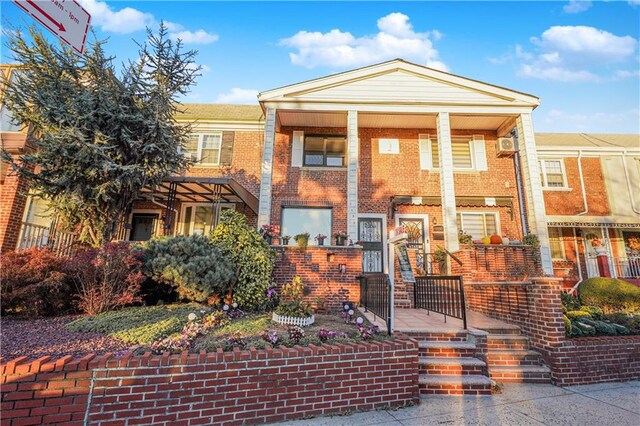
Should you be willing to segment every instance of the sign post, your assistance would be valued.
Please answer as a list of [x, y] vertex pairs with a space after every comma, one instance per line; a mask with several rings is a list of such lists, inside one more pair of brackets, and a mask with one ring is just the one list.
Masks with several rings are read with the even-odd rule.
[[12, 0], [15, 4], [43, 25], [61, 40], [70, 46], [78, 53], [82, 54], [84, 50], [87, 35], [91, 18], [90, 14], [75, 0]]

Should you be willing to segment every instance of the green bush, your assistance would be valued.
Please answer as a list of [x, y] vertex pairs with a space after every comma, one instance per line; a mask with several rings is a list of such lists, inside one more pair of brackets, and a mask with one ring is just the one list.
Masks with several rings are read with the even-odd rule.
[[630, 283], [617, 279], [600, 277], [587, 279], [581, 283], [578, 289], [579, 298], [583, 305], [590, 305], [599, 307], [606, 313], [619, 311], [630, 312], [640, 312], [640, 288]]
[[279, 307], [276, 308], [275, 313], [282, 316], [299, 317], [308, 317], [314, 314], [312, 306], [303, 300], [303, 294], [304, 288], [301, 277], [296, 276], [291, 283], [286, 284], [282, 287]]
[[575, 321], [571, 324], [574, 328], [578, 328], [583, 334], [581, 335], [590, 336], [595, 336], [596, 332], [596, 328], [592, 326], [587, 324], [580, 321]]
[[585, 324], [592, 326], [596, 329], [597, 334], [608, 335], [616, 335], [617, 333], [616, 328], [609, 324], [602, 321], [597, 320], [593, 320], [586, 318], [581, 318], [579, 321]]
[[571, 294], [562, 292], [561, 295], [562, 304], [566, 311], [571, 311], [580, 310], [581, 305], [577, 297], [576, 297]]
[[591, 306], [585, 305], [586, 306], [582, 306], [579, 310], [581, 311], [588, 312], [591, 316], [593, 319], [598, 320], [602, 319], [603, 314], [603, 310], [600, 308], [595, 306]]
[[34, 248], [25, 250], [6, 253], [0, 256], [0, 298], [2, 302], [0, 306], [2, 314], [8, 313], [35, 316], [47, 316], [64, 313], [71, 309], [74, 292], [69, 278], [64, 270], [64, 260], [47, 250]]
[[612, 323], [611, 325], [615, 330], [616, 328], [617, 333], [621, 335], [629, 335], [630, 333], [629, 329], [623, 326], [618, 324]]
[[563, 319], [565, 330], [565, 335], [567, 336], [571, 336], [572, 334], [572, 324], [570, 319], [565, 315], [563, 315]]
[[262, 309], [267, 302], [266, 292], [271, 282], [273, 269], [275, 261], [275, 253], [256, 229], [249, 227], [246, 223], [246, 217], [240, 213], [232, 210], [226, 210], [221, 215], [220, 222], [212, 232], [211, 240], [235, 266], [236, 283], [231, 288], [233, 301], [248, 309]]
[[80, 332], [101, 333], [128, 343], [143, 344], [149, 344], [158, 339], [166, 337], [181, 330], [188, 321], [189, 313], [195, 313], [200, 314], [202, 309], [206, 311], [210, 310], [203, 305], [193, 304], [173, 305], [146, 307], [132, 307], [100, 314], [93, 317], [82, 318], [67, 324], [66, 328], [70, 330]]
[[222, 299], [229, 292], [231, 283], [235, 280], [234, 265], [207, 237], [194, 235], [195, 236], [177, 236], [151, 240], [146, 244], [145, 271], [152, 279], [169, 284], [175, 287], [180, 297], [193, 301], [204, 302], [213, 298]]
[[592, 318], [591, 317], [590, 313], [585, 311], [579, 310], [575, 311], [568, 311], [566, 315], [570, 320], [574, 320], [579, 319], [584, 317], [588, 318]]
[[602, 318], [606, 321], [623, 326], [632, 334], [640, 334], [640, 315], [620, 313], [605, 314]]

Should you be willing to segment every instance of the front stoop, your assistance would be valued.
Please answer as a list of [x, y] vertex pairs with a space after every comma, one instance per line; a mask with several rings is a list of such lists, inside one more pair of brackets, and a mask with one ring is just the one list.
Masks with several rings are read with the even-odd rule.
[[[421, 396], [438, 394], [461, 395], [491, 395], [492, 381], [486, 374], [486, 363], [475, 357], [477, 349], [476, 344], [470, 341], [461, 341], [461, 332], [446, 333], [438, 332], [431, 337], [426, 333], [421, 333], [419, 339], [424, 339], [419, 342], [419, 390]], [[448, 337], [449, 341], [444, 340]]]
[[485, 329], [489, 334], [487, 338], [487, 352], [486, 357], [488, 366], [489, 376], [497, 382], [510, 383], [551, 383], [551, 370], [543, 364], [541, 354], [530, 349], [528, 337], [521, 335], [519, 329], [516, 334], [512, 328], [506, 333], [497, 329]]

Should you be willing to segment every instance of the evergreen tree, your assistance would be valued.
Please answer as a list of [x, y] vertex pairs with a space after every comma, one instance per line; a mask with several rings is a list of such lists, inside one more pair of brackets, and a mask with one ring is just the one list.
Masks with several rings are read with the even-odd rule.
[[12, 34], [7, 44], [20, 68], [13, 79], [3, 81], [4, 103], [12, 112], [16, 124], [28, 127], [29, 151], [15, 159], [3, 152], [2, 157], [11, 163], [14, 172], [27, 178], [35, 195], [49, 200], [52, 212], [70, 226], [80, 228], [82, 240], [97, 245], [112, 238], [119, 220], [145, 186], [154, 187], [172, 173], [188, 166], [188, 160], [178, 152], [187, 140], [191, 126], [177, 123], [175, 118], [180, 109], [179, 97], [187, 93], [198, 75], [199, 67], [194, 66], [195, 51], [183, 51], [180, 41], [174, 43], [168, 37], [167, 28], [161, 23], [157, 33], [148, 30], [146, 43], [139, 44], [139, 58], [123, 66], [121, 72], [116, 71], [113, 58], [106, 55], [103, 41], [93, 41], [82, 57], [66, 46], [50, 44], [39, 30], [30, 27], [28, 37], [18, 31]]

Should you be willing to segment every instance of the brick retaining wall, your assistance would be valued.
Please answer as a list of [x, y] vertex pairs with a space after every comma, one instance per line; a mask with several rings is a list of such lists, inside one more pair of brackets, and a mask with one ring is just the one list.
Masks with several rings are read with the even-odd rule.
[[[341, 310], [343, 302], [348, 301], [359, 303], [360, 297], [359, 281], [355, 278], [362, 272], [362, 249], [358, 247], [338, 246], [309, 246], [306, 250], [302, 250], [295, 246], [274, 246], [277, 256], [273, 274], [276, 282], [279, 286], [292, 281], [295, 276], [301, 276], [306, 289], [305, 295], [307, 300], [322, 311], [332, 311]], [[344, 265], [344, 272], [340, 270], [340, 265]]]
[[553, 382], [559, 386], [640, 379], [640, 335], [568, 338], [565, 334], [562, 318], [561, 289], [561, 280], [557, 278], [535, 278], [530, 282], [500, 283], [481, 283], [465, 284], [465, 295], [468, 309], [517, 325], [530, 340], [531, 346], [542, 354], [547, 364], [551, 368]]
[[154, 356], [149, 353], [142, 356], [127, 354], [119, 359], [108, 355], [97, 358], [90, 356], [76, 361], [68, 356], [54, 362], [44, 358], [27, 364], [23, 358], [1, 364], [2, 425], [55, 424], [81, 425], [86, 424], [116, 425], [131, 424], [175, 425], [210, 424], [256, 424], [352, 411], [404, 406], [415, 401], [418, 394], [418, 351], [416, 342], [411, 340], [390, 341], [343, 345], [339, 344], [318, 346], [227, 352]]

